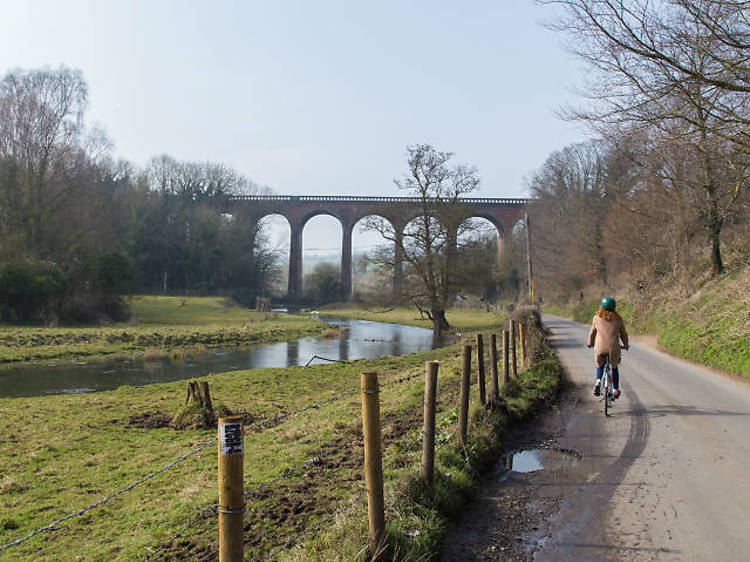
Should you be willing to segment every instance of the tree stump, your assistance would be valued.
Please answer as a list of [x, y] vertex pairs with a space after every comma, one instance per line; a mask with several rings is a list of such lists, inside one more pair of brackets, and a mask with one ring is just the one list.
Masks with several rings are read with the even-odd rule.
[[189, 381], [186, 393], [185, 404], [180, 408], [171, 421], [171, 425], [176, 428], [183, 429], [191, 428], [192, 429], [213, 427], [217, 418], [217, 413], [214, 408], [211, 397], [209, 385], [208, 381]]

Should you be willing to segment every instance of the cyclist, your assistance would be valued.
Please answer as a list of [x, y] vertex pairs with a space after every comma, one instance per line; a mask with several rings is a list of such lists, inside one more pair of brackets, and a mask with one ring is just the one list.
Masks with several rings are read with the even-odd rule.
[[615, 399], [620, 396], [619, 384], [620, 340], [624, 349], [629, 349], [628, 335], [621, 317], [616, 311], [616, 302], [614, 298], [604, 297], [601, 301], [601, 305], [593, 319], [588, 338], [588, 348], [594, 347], [596, 366], [596, 380], [594, 388], [594, 396], [600, 396], [601, 382], [606, 358], [608, 354], [612, 371], [614, 394]]

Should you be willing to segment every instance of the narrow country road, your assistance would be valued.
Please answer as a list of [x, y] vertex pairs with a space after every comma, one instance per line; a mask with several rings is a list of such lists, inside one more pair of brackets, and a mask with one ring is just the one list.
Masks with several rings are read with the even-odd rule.
[[[581, 560], [706, 560], [737, 561], [750, 559], [750, 384], [703, 369], [636, 343], [623, 356], [621, 383], [623, 394], [610, 418], [605, 420], [598, 399], [585, 399], [567, 415], [557, 446], [581, 453], [581, 466], [554, 481], [563, 491], [560, 506], [538, 530], [534, 559], [544, 561]], [[593, 353], [584, 346], [589, 326], [547, 315], [543, 320], [553, 333], [552, 343], [571, 380], [583, 394], [593, 383]]]

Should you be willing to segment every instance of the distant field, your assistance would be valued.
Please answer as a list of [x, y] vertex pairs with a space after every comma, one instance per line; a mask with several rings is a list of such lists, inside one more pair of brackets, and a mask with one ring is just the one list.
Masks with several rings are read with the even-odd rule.
[[[417, 310], [413, 308], [403, 307], [392, 308], [384, 307], [380, 308], [374, 307], [349, 307], [345, 308], [324, 309], [320, 312], [329, 317], [358, 319], [409, 325], [432, 329], [432, 322], [426, 318], [421, 318]], [[493, 328], [501, 325], [505, 319], [505, 313], [496, 311], [488, 312], [482, 309], [452, 309], [447, 312], [447, 318], [452, 327], [464, 330], [483, 330]]]
[[245, 307], [238, 306], [228, 299], [217, 297], [179, 297], [157, 296], [135, 296], [127, 299], [131, 308], [133, 318], [142, 325], [183, 325], [181, 326], [212, 324], [232, 324], [243, 323], [256, 314]]
[[322, 331], [323, 324], [312, 319], [299, 316], [255, 312], [233, 304], [221, 298], [207, 297], [180, 297], [136, 296], [129, 299], [133, 315], [133, 322], [100, 326], [47, 328], [5, 326], [0, 333], [0, 363], [6, 363], [107, 355], [141, 353], [148, 349], [166, 353], [179, 348], [191, 348], [286, 340]]

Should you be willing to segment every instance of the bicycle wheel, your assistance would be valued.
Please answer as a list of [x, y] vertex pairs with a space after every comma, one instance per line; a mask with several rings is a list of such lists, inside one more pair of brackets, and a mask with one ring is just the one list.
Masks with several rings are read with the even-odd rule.
[[609, 404], [610, 398], [610, 376], [609, 365], [608, 362], [605, 366], [603, 380], [604, 378], [604, 412], [605, 418], [608, 417]]

